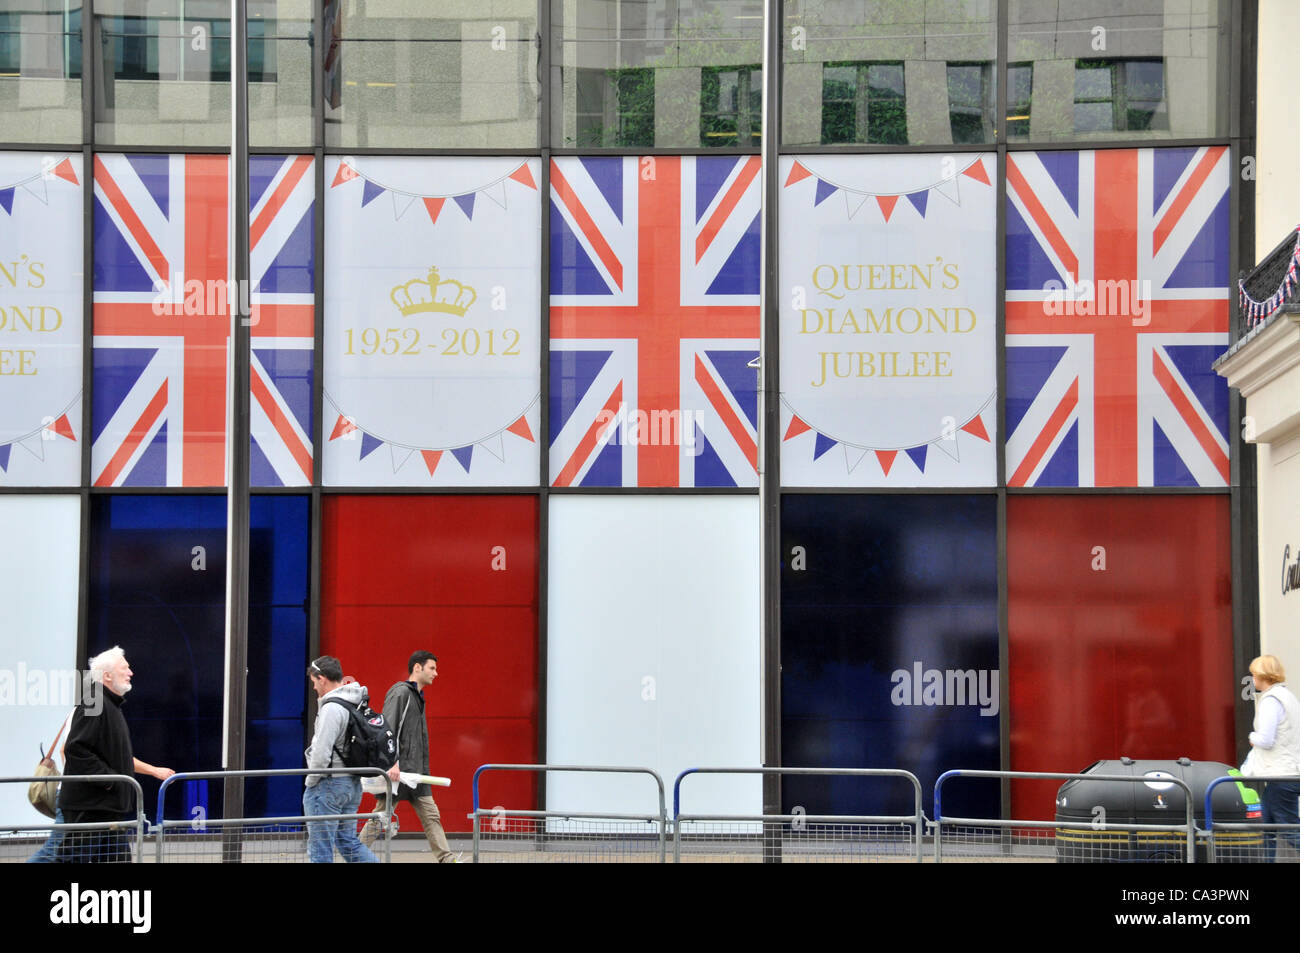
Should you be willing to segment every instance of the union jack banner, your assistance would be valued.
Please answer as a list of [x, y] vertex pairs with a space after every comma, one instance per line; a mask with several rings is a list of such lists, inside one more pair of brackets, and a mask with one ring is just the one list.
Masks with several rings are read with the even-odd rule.
[[[99, 155], [95, 159], [94, 320], [93, 480], [96, 486], [224, 486], [228, 347], [227, 157], [194, 155]], [[256, 156], [250, 162], [250, 275], [253, 287], [251, 393], [251, 480], [254, 485], [309, 486], [312, 476], [311, 406], [314, 327], [314, 160], [309, 156]]]
[[1194, 149], [1155, 149], [1011, 154], [1007, 165], [1006, 472], [1009, 486], [1225, 486], [1229, 478], [1228, 386], [1210, 367], [1228, 345], [1228, 261], [1230, 156], [1225, 146]]
[[757, 486], [757, 375], [752, 363], [758, 356], [761, 199], [758, 157], [563, 157], [551, 161], [551, 324], [550, 477], [554, 486]]

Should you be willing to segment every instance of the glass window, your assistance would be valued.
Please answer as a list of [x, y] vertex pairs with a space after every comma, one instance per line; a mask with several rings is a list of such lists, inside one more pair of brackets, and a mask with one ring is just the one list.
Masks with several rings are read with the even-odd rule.
[[0, 139], [6, 142], [80, 142], [82, 138], [82, 6], [80, 0], [9, 0], [0, 14]]
[[827, 0], [790, 0], [784, 5], [783, 68], [783, 143], [789, 146], [828, 144], [901, 144], [992, 143], [995, 139], [994, 119], [997, 4], [993, 1], [976, 4], [869, 4], [866, 16], [861, 5]]
[[552, 141], [556, 147], [752, 147], [757, 145], [761, 122], [761, 39], [763, 3], [755, 0], [552, 0]]
[[1230, 5], [1222, 0], [1206, 0], [1197, 4], [1171, 4], [1161, 0], [1140, 0], [1110, 5], [1116, 13], [1084, 13], [1054, 0], [1009, 0], [1009, 57], [1012, 71], [1027, 70], [1025, 77], [1009, 76], [1008, 135], [1011, 139], [1056, 140], [1103, 138], [1192, 138], [1224, 134], [1227, 116], [1230, 27], [1228, 21]]
[[[176, 145], [226, 145], [229, 141], [231, 48], [229, 3], [212, 0], [95, 0], [96, 23], [102, 54], [95, 108], [97, 140], [104, 143]], [[311, 90], [311, 4], [305, 0], [250, 0], [248, 14], [248, 47], [250, 142], [255, 145], [310, 145], [312, 141]]]
[[328, 146], [458, 148], [519, 148], [536, 146], [538, 134], [538, 0], [504, 0], [463, 15], [453, 15], [424, 0], [396, 0], [380, 4], [349, 0], [328, 0], [325, 5], [325, 117]]

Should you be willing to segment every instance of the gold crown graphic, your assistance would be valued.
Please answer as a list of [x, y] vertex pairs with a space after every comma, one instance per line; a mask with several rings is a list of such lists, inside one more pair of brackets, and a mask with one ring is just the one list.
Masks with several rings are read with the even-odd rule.
[[390, 298], [404, 317], [422, 313], [442, 313], [463, 316], [478, 298], [474, 289], [453, 279], [440, 279], [436, 266], [430, 268], [427, 279], [415, 279], [391, 289]]

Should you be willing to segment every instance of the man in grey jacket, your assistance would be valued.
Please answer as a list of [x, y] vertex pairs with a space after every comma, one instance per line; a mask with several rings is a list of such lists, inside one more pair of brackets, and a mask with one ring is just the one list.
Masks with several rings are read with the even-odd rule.
[[[423, 691], [437, 676], [437, 658], [430, 652], [421, 650], [413, 653], [408, 660], [408, 678], [391, 686], [385, 698], [383, 709], [385, 721], [398, 734], [398, 765], [402, 770], [422, 774], [429, 770], [429, 743]], [[394, 793], [396, 799], [409, 801], [420, 819], [436, 863], [455, 862], [457, 858], [450, 850], [440, 819], [440, 814], [429, 785], [421, 784], [413, 788], [405, 784], [397, 784]], [[381, 832], [380, 823], [372, 818], [361, 831], [361, 841], [368, 847]], [[379, 795], [376, 810], [385, 810], [385, 798]]]
[[[312, 742], [306, 753], [308, 769], [344, 767], [341, 749], [350, 715], [343, 705], [326, 702], [337, 697], [353, 707], [368, 696], [366, 688], [354, 682], [344, 684], [341, 663], [331, 656], [323, 656], [310, 664], [307, 674], [318, 697], [318, 708]], [[358, 840], [355, 820], [307, 822], [309, 860], [314, 863], [332, 863], [335, 846], [347, 862], [376, 863], [377, 859], [368, 847]], [[359, 776], [308, 774], [303, 799], [306, 816], [353, 814], [358, 812], [362, 792]]]

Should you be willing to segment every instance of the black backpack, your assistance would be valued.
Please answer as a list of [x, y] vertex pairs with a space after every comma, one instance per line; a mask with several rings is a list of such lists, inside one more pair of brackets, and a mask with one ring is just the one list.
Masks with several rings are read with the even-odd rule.
[[349, 719], [342, 738], [335, 748], [346, 767], [373, 767], [386, 771], [398, 762], [398, 752], [396, 739], [392, 730], [387, 726], [383, 714], [372, 710], [365, 699], [354, 705], [341, 698], [329, 698], [325, 702], [341, 704], [347, 710]]

